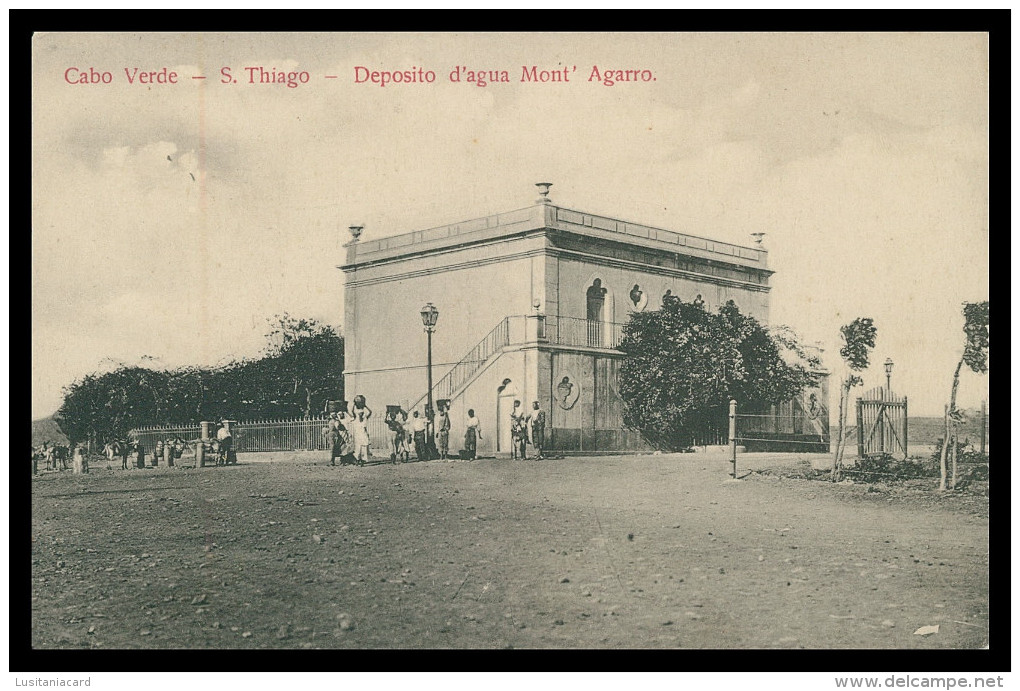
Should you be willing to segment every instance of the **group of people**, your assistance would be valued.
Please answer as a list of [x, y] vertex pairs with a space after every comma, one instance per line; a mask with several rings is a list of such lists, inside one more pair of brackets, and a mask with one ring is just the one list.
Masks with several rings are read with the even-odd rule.
[[[430, 420], [415, 409], [410, 416], [399, 406], [387, 406], [385, 421], [389, 436], [390, 463], [410, 462], [412, 447], [417, 460], [446, 459], [449, 453], [449, 434], [451, 429], [448, 405], [440, 404], [435, 420]], [[324, 429], [330, 454], [330, 465], [336, 465], [338, 459], [341, 465], [363, 465], [371, 456], [371, 439], [368, 429], [368, 422], [374, 414], [363, 395], [354, 396], [352, 408], [348, 410], [346, 404], [342, 404], [342, 409], [329, 414], [328, 423]]]
[[545, 435], [546, 413], [542, 410], [538, 401], [532, 402], [532, 411], [526, 411], [519, 400], [515, 400], [510, 415], [511, 445], [511, 459], [525, 460], [527, 456], [527, 446], [529, 442], [535, 449], [534, 459], [543, 459], [543, 452]]
[[211, 449], [215, 455], [215, 459], [216, 465], [231, 465], [237, 463], [237, 457], [233, 442], [232, 430], [226, 420], [221, 420], [217, 425], [216, 437]]
[[[395, 462], [399, 459], [405, 462], [409, 461], [412, 443], [417, 460], [448, 460], [450, 453], [450, 442], [451, 422], [449, 401], [439, 401], [436, 414], [431, 420], [427, 409], [425, 416], [415, 409], [410, 416], [399, 406], [387, 406], [386, 423], [390, 433], [391, 462]], [[477, 441], [481, 438], [480, 425], [473, 409], [468, 411], [468, 418], [464, 441], [466, 460], [475, 460], [477, 451]]]
[[84, 444], [80, 443], [65, 445], [55, 444], [45, 440], [42, 445], [32, 447], [32, 474], [37, 475], [39, 471], [39, 461], [45, 461], [45, 470], [60, 471], [72, 470], [74, 474], [89, 474], [89, 463], [87, 450]]
[[[119, 457], [121, 461], [121, 470], [136, 469], [144, 469], [146, 465], [147, 453], [143, 442], [136, 440], [114, 440], [104, 444], [103, 451], [109, 464]], [[167, 440], [158, 439], [153, 446], [151, 456], [149, 457], [150, 467], [158, 467], [160, 460], [164, 460], [169, 467], [174, 466], [174, 460], [182, 457], [184, 450], [189, 444], [182, 438], [178, 436]], [[128, 461], [131, 455], [136, 456], [133, 464]]]
[[[427, 408], [424, 414], [418, 410], [408, 412], [398, 405], [386, 406], [385, 423], [387, 430], [390, 463], [409, 462], [413, 455], [416, 460], [447, 460], [450, 456], [451, 415], [449, 401], [439, 401], [433, 416]], [[349, 411], [345, 401], [341, 410], [330, 412], [327, 425], [323, 430], [330, 453], [330, 465], [356, 465], [363, 466], [371, 456], [371, 439], [367, 424], [374, 412], [367, 406], [364, 395], [354, 396], [353, 406]], [[531, 411], [526, 411], [519, 400], [516, 400], [509, 421], [511, 433], [511, 459], [527, 459], [527, 447], [530, 443], [534, 448], [533, 458], [542, 458], [545, 438], [546, 414], [537, 401], [533, 402]], [[482, 438], [481, 424], [473, 409], [468, 409], [462, 452], [456, 455], [466, 460], [476, 460], [479, 442]]]
[[451, 428], [448, 401], [440, 401], [437, 407], [437, 414], [430, 421], [427, 410], [424, 416], [417, 410], [412, 412], [411, 417], [399, 406], [387, 406], [386, 424], [389, 431], [390, 459], [394, 464], [399, 460], [409, 462], [412, 444], [417, 460], [430, 460], [434, 459], [447, 460], [449, 456], [449, 439]]
[[[161, 459], [173, 467], [175, 459], [180, 459], [189, 442], [178, 436], [167, 440], [159, 439], [153, 445], [150, 455], [141, 441], [128, 439], [115, 439], [103, 444], [102, 453], [107, 459], [107, 469], [119, 457], [122, 470], [146, 468], [146, 460], [151, 464], [147, 467], [158, 467]], [[89, 470], [89, 453], [85, 443], [62, 445], [44, 441], [42, 446], [32, 446], [32, 474], [38, 474], [41, 460], [45, 462], [45, 470], [50, 471], [72, 470], [75, 474], [87, 474]], [[209, 444], [210, 449], [216, 456], [217, 464], [236, 463], [236, 455], [233, 451], [230, 428], [221, 422], [214, 441]], [[135, 457], [134, 462], [129, 461], [131, 456]]]
[[32, 446], [32, 471], [33, 475], [38, 474], [40, 461], [45, 461], [45, 470], [49, 471], [68, 470], [71, 457], [71, 446], [56, 444], [45, 440], [41, 446]]
[[365, 396], [359, 395], [354, 397], [354, 404], [350, 412], [345, 407], [341, 410], [330, 413], [328, 424], [325, 430], [330, 451], [330, 465], [335, 465], [338, 458], [342, 465], [354, 464], [363, 465], [370, 456], [370, 439], [367, 424], [373, 413], [367, 405]]

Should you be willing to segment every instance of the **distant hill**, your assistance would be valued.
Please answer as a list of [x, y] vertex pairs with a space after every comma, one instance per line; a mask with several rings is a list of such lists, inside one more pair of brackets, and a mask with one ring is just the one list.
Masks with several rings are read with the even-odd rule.
[[56, 444], [61, 444], [65, 445], [69, 443], [67, 436], [61, 430], [59, 426], [52, 416], [32, 421], [32, 445], [37, 446], [41, 445], [46, 441]]
[[[944, 436], [944, 427], [945, 423], [943, 417], [915, 417], [911, 416], [908, 420], [908, 439], [910, 443], [933, 445]], [[969, 410], [963, 410], [964, 421], [958, 425], [958, 439], [963, 440], [969, 440], [976, 448], [980, 445], [981, 429], [981, 419], [979, 411]], [[990, 445], [989, 427], [990, 415], [986, 420], [986, 443]]]

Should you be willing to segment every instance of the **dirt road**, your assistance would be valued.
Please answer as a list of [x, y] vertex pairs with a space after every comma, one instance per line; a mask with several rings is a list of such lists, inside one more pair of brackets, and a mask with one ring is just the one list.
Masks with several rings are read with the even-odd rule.
[[[126, 648], [628, 648], [976, 648], [986, 643], [988, 620], [988, 498], [973, 495], [939, 498], [754, 474], [733, 482], [724, 456], [690, 454], [525, 461], [486, 460], [333, 468], [298, 455], [276, 463], [245, 462], [225, 468], [164, 468], [140, 471], [94, 469], [91, 475], [45, 474], [33, 480], [32, 646]], [[742, 470], [780, 462], [776, 457], [747, 455], [741, 461]], [[938, 624], [938, 633], [920, 637], [914, 630]]]

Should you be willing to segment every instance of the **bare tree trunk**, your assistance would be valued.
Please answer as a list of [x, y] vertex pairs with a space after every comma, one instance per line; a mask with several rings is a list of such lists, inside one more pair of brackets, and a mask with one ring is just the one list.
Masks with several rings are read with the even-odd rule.
[[959, 382], [960, 373], [963, 363], [963, 358], [961, 358], [955, 369], [949, 406], [947, 410], [945, 422], [945, 430], [940, 458], [940, 480], [939, 491], [946, 491], [947, 469], [947, 457], [949, 446], [955, 443], [952, 438], [955, 427], [954, 423], [955, 409], [955, 404]]
[[952, 436], [953, 445], [951, 451], [951, 466], [952, 470], [951, 483], [951, 489], [955, 490], [957, 485], [957, 457], [958, 451], [956, 441], [956, 425], [954, 420], [952, 425], [953, 429], [953, 438]]
[[842, 460], [843, 450], [845, 443], [846, 408], [845, 401], [848, 396], [849, 388], [846, 382], [842, 382], [840, 388], [838, 423], [838, 433], [831, 471], [831, 481], [837, 482], [839, 478], [839, 470], [842, 465]]
[[944, 435], [942, 441], [942, 448], [940, 454], [940, 475], [939, 490], [943, 492], [946, 488], [947, 477], [946, 458], [947, 449], [950, 442], [949, 439], [950, 433], [949, 410], [947, 405], [944, 415]]

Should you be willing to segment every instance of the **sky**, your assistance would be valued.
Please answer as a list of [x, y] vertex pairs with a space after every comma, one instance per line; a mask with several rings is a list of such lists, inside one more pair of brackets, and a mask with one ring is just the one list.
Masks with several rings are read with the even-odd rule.
[[[834, 377], [841, 376], [839, 326], [859, 316], [873, 317], [879, 334], [864, 388], [885, 384], [883, 361], [893, 359], [892, 389], [909, 397], [911, 415], [941, 415], [963, 347], [961, 303], [988, 300], [988, 42], [985, 33], [533, 34], [90, 34], [44, 33], [33, 38], [32, 418], [49, 415], [61, 405], [61, 389], [87, 373], [129, 364], [169, 367], [221, 364], [262, 350], [269, 317], [286, 312], [343, 327], [343, 248], [349, 224], [365, 225], [363, 241], [520, 208], [534, 203], [537, 181], [552, 182], [551, 201], [565, 207], [746, 245], [762, 231], [772, 271], [771, 323], [790, 325], [807, 343], [820, 342]], [[434, 83], [357, 83], [359, 65], [369, 71], [434, 72]], [[975, 407], [988, 396], [988, 378], [963, 372], [957, 405]], [[593, 68], [647, 71], [650, 79], [606, 85], [590, 79]], [[567, 82], [522, 82], [522, 67], [566, 71]], [[466, 71], [506, 71], [510, 83], [468, 84]], [[259, 83], [258, 70], [247, 67], [295, 75], [293, 84]], [[173, 73], [177, 84], [141, 83], [139, 75]], [[460, 65], [461, 82], [448, 79]]]

